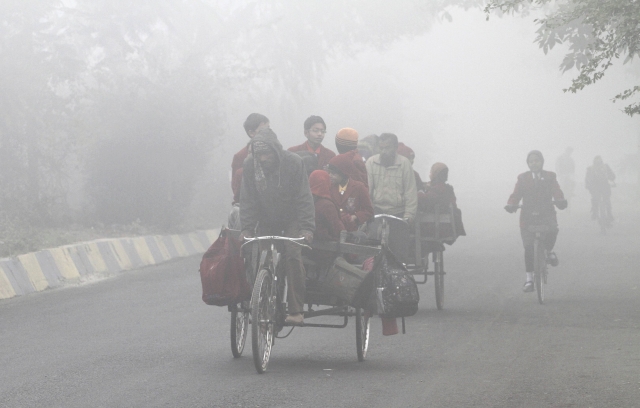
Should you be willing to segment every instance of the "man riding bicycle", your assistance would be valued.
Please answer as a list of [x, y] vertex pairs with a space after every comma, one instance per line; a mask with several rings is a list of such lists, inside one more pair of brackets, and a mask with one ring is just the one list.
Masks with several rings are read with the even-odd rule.
[[519, 207], [520, 200], [522, 200], [522, 208], [520, 220], [521, 235], [525, 251], [526, 280], [523, 289], [524, 293], [534, 291], [533, 275], [534, 269], [534, 244], [535, 234], [527, 229], [531, 225], [547, 225], [553, 227], [553, 230], [544, 234], [542, 241], [548, 253], [547, 262], [553, 266], [557, 266], [559, 262], [556, 254], [552, 252], [558, 234], [556, 212], [554, 208], [554, 204], [561, 210], [567, 208], [567, 201], [557, 181], [555, 173], [543, 170], [544, 159], [541, 151], [533, 150], [527, 156], [527, 161], [530, 171], [520, 174], [513, 192], [509, 198], [505, 210], [510, 213], [516, 212]]
[[615, 179], [615, 175], [609, 166], [603, 162], [601, 156], [595, 156], [592, 166], [588, 167], [585, 180], [585, 184], [591, 195], [591, 205], [592, 219], [598, 219], [598, 211], [600, 204], [604, 205], [605, 214], [608, 222], [613, 221], [610, 198], [611, 196], [611, 189], [610, 180], [612, 183]]
[[[312, 243], [315, 226], [315, 214], [314, 201], [311, 193], [307, 176], [302, 160], [297, 154], [283, 150], [274, 132], [267, 128], [260, 131], [251, 141], [250, 150], [252, 154], [248, 156], [243, 165], [243, 177], [240, 196], [240, 218], [242, 229], [240, 239], [253, 237], [257, 229], [257, 235], [268, 235], [294, 237], [304, 237], [307, 242]], [[302, 261], [301, 248], [293, 243], [285, 243], [284, 260], [284, 268], [287, 279], [287, 291], [288, 315], [285, 321], [290, 324], [302, 324], [306, 275]]]

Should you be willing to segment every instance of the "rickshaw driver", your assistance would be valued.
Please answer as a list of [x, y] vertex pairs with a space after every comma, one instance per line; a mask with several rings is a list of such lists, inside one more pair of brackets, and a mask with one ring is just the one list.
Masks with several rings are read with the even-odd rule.
[[415, 219], [417, 211], [417, 189], [414, 172], [409, 159], [397, 153], [398, 139], [395, 134], [385, 133], [380, 135], [379, 148], [381, 153], [370, 157], [366, 162], [366, 166], [369, 185], [369, 191], [375, 214], [387, 214], [406, 219], [410, 222]]
[[[307, 242], [312, 243], [315, 226], [315, 206], [302, 160], [297, 154], [283, 150], [274, 132], [268, 128], [262, 130], [252, 139], [250, 150], [252, 154], [248, 156], [243, 165], [243, 178], [240, 195], [240, 204], [241, 240], [252, 237], [256, 228], [259, 235], [283, 235], [289, 237], [304, 237]], [[305, 283], [306, 275], [302, 261], [301, 248], [293, 243], [284, 243], [284, 268], [287, 279], [287, 292], [288, 314], [286, 323], [297, 325], [303, 324], [303, 310], [305, 294]]]

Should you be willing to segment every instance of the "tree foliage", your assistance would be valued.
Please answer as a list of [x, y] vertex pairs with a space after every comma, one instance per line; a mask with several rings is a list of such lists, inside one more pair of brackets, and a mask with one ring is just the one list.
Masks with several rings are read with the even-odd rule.
[[[527, 14], [533, 9], [543, 9], [546, 17], [535, 20], [538, 26], [536, 41], [545, 54], [557, 44], [569, 44], [569, 50], [559, 68], [564, 72], [576, 68], [579, 72], [565, 92], [576, 92], [600, 80], [615, 61], [623, 57], [623, 64], [631, 61], [640, 53], [640, 2], [636, 0], [513, 0], [505, 1], [495, 0], [489, 2], [485, 9], [486, 14], [493, 12], [519, 14]], [[640, 86], [635, 86], [620, 93], [614, 97], [613, 102], [627, 100], [640, 94]], [[634, 102], [624, 108], [625, 113], [631, 116], [640, 113], [640, 103]]]
[[440, 0], [436, 1], [330, 0], [232, 0], [128, 0], [3, 0], [0, 4], [0, 190], [0, 216], [41, 224], [64, 223], [80, 216], [72, 213], [68, 200], [72, 184], [82, 180], [83, 218], [106, 223], [126, 223], [140, 219], [143, 223], [167, 226], [179, 225], [193, 193], [194, 186], [225, 127], [225, 111], [243, 101], [249, 106], [253, 96], [271, 94], [275, 104], [302, 98], [320, 81], [332, 58], [354, 55], [368, 47], [384, 48], [395, 41], [424, 33], [437, 18], [448, 18], [445, 9], [449, 5], [477, 6], [482, 0]]

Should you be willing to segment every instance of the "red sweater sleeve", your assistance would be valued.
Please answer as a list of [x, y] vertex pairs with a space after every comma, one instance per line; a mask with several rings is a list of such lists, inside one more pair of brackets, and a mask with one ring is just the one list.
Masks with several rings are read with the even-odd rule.
[[356, 205], [357, 205], [355, 214], [358, 219], [360, 225], [370, 220], [373, 216], [374, 212], [369, 193], [367, 188], [363, 185], [357, 187], [356, 200]]

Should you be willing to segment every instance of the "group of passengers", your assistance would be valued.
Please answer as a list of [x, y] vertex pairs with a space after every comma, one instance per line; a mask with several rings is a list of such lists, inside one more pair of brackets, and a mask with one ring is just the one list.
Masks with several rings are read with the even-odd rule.
[[[305, 142], [284, 151], [266, 116], [253, 112], [245, 121], [244, 128], [251, 141], [234, 156], [232, 164], [232, 186], [235, 204], [239, 204], [240, 239], [261, 235], [282, 235], [290, 237], [304, 237], [310, 244], [314, 239], [337, 241], [342, 231], [353, 232], [360, 230], [377, 214], [389, 214], [405, 220], [410, 224], [414, 221], [419, 207], [426, 208], [441, 203], [456, 204], [453, 189], [447, 183], [448, 170], [445, 164], [437, 163], [431, 168], [430, 183], [423, 183], [411, 165], [416, 154], [391, 133], [367, 136], [360, 145], [358, 132], [351, 128], [340, 129], [335, 136], [335, 144], [338, 154], [323, 145], [326, 133], [326, 124], [320, 116], [311, 116], [304, 121]], [[288, 282], [288, 309], [287, 324], [302, 324], [305, 287], [305, 274], [300, 248], [293, 243], [285, 246], [284, 267]]]

